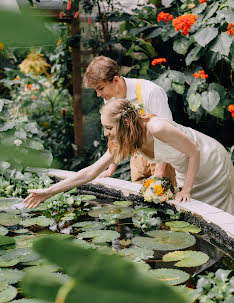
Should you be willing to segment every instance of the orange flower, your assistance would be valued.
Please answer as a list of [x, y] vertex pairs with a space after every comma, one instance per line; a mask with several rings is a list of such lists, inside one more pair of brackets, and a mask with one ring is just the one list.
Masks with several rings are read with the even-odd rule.
[[35, 100], [36, 99], [35, 95], [32, 95], [32, 100]]
[[0, 50], [4, 50], [4, 45], [1, 41], [0, 44]]
[[234, 118], [234, 104], [232, 104], [228, 106], [228, 111], [230, 111], [233, 118]]
[[204, 70], [201, 70], [197, 72], [192, 75], [196, 78], [208, 78], [208, 74], [207, 73], [206, 75]]
[[198, 17], [197, 15], [189, 14], [185, 15], [183, 15], [178, 17], [174, 19], [173, 19], [172, 23], [175, 28], [176, 32], [177, 31], [181, 30], [182, 31], [182, 35], [186, 36], [188, 34], [191, 27], [196, 21], [196, 20]]
[[153, 181], [149, 179], [145, 181], [147, 182], [144, 183], [144, 187], [147, 188], [149, 187], [152, 182]]
[[74, 16], [74, 19], [78, 18], [79, 14], [79, 11], [77, 11]]
[[163, 193], [163, 189], [161, 185], [156, 185], [154, 188], [155, 192], [157, 196], [161, 196]]
[[167, 62], [165, 58], [157, 58], [159, 59], [155, 59], [152, 61], [152, 65], [155, 66], [157, 64], [161, 64], [163, 62], [167, 63], [165, 62]]
[[207, 3], [207, 0], [199, 0], [199, 3], [203, 4], [201, 3]]
[[62, 19], [63, 18], [63, 14], [62, 10], [59, 14], [59, 18]]
[[159, 22], [161, 21], [165, 21], [167, 23], [170, 21], [168, 20], [173, 20], [173, 15], [169, 15], [169, 13], [164, 13], [162, 10], [161, 14], [160, 12], [157, 18], [158, 23]]
[[228, 25], [228, 31], [226, 31], [226, 33], [231, 35], [232, 37], [234, 34], [234, 24], [230, 23]]
[[28, 83], [30, 84], [27, 84], [27, 89], [30, 90], [31, 90], [31, 88], [32, 84]]
[[88, 20], [88, 24], [92, 23], [91, 22], [91, 17], [89, 17]]

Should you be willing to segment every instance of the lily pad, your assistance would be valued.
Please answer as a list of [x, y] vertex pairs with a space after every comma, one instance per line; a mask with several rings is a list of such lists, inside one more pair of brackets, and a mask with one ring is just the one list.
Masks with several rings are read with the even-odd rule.
[[22, 279], [25, 274], [24, 272], [16, 269], [12, 270], [14, 269], [0, 269], [0, 279], [1, 277], [5, 280], [10, 284], [14, 284], [21, 280], [22, 280]]
[[167, 254], [163, 256], [163, 261], [168, 262], [181, 260], [179, 262], [175, 263], [175, 266], [180, 267], [192, 267], [199, 266], [204, 264], [209, 260], [209, 256], [206, 254], [202, 252], [187, 250], [189, 251], [176, 251], [168, 253]]
[[179, 228], [183, 227], [182, 228], [186, 227], [190, 225], [190, 223], [183, 221], [168, 221], [170, 222], [166, 222], [165, 225], [173, 228]]
[[54, 220], [46, 217], [44, 216], [38, 216], [38, 217], [26, 219], [21, 221], [20, 224], [27, 227], [28, 226], [37, 225], [43, 227], [45, 227], [53, 224], [54, 222]]
[[11, 285], [6, 288], [6, 289], [1, 292], [0, 293], [0, 303], [6, 303], [10, 301], [16, 297], [17, 293], [17, 289]]
[[78, 237], [79, 239], [88, 238], [92, 238], [92, 242], [95, 243], [99, 243], [110, 242], [119, 237], [121, 235], [117, 232], [112, 230], [99, 230], [93, 231], [93, 230], [91, 231], [87, 231], [79, 234]]
[[114, 202], [113, 203], [113, 204], [119, 206], [123, 207], [127, 207], [133, 204], [133, 202], [129, 201], [116, 201]]
[[8, 229], [2, 226], [0, 226], [0, 235], [4, 235], [3, 236], [7, 234], [8, 233]]
[[0, 210], [2, 211], [6, 211], [13, 208], [16, 205], [22, 202], [24, 200], [21, 198], [0, 198]]
[[40, 235], [17, 235], [19, 236], [15, 236], [14, 238], [16, 242], [16, 248], [27, 247], [31, 247], [34, 241], [40, 238], [41, 237], [43, 236]]
[[88, 242], [82, 239], [77, 239], [76, 237], [73, 241], [73, 243], [74, 243], [81, 246], [82, 247], [87, 248], [91, 248], [96, 249], [97, 247], [95, 244]]
[[11, 244], [14, 244], [15, 242], [16, 241], [12, 238], [7, 236], [0, 235], [0, 246]]
[[155, 250], [168, 250], [183, 249], [191, 246], [195, 244], [196, 240], [194, 236], [192, 235], [180, 232], [168, 231], [159, 230], [157, 231], [151, 231], [147, 233], [146, 234], [154, 238], [144, 237], [137, 237], [133, 238], [132, 242], [136, 245], [140, 247], [147, 248]]
[[92, 221], [85, 221], [83, 222], [79, 222], [72, 225], [72, 227], [80, 227], [81, 230], [97, 230], [97, 229], [99, 230], [106, 227], [106, 224], [102, 222]]
[[9, 285], [9, 283], [4, 279], [0, 277], [0, 292], [1, 292], [6, 289]]
[[19, 224], [20, 220], [21, 220], [20, 217], [13, 214], [1, 213], [0, 214], [0, 224], [6, 226], [11, 226]]
[[20, 234], [24, 234], [29, 232], [29, 230], [27, 229], [17, 229], [19, 230], [15, 230], [14, 233]]
[[31, 252], [32, 252], [31, 248], [17, 248], [13, 249], [10, 249], [5, 252], [6, 253], [2, 255], [1, 258], [6, 261], [10, 261], [16, 258], [23, 257], [27, 255]]
[[181, 270], [173, 269], [162, 268], [160, 269], [150, 270], [149, 272], [152, 277], [157, 279], [158, 280], [165, 282], [170, 285], [175, 285], [180, 284], [184, 282], [189, 279], [190, 275], [187, 273]]
[[173, 227], [169, 228], [173, 231], [184, 232], [197, 234], [197, 233], [201, 232], [201, 230], [198, 226], [191, 224], [189, 226], [182, 228], [183, 227], [179, 228], [171, 228]]
[[154, 254], [154, 251], [150, 249], [135, 247], [137, 248], [126, 248], [118, 251], [119, 254], [122, 255], [127, 256], [134, 260], [135, 261], [146, 260], [150, 258], [153, 258]]
[[92, 195], [80, 195], [75, 198], [78, 198], [83, 201], [88, 201], [97, 199], [96, 198], [96, 196]]
[[134, 209], [126, 207], [121, 207], [113, 205], [111, 206], [106, 206], [94, 208], [90, 211], [88, 213], [89, 216], [94, 217], [98, 217], [101, 215], [109, 214], [113, 216], [113, 219], [123, 219], [132, 217], [134, 214]]

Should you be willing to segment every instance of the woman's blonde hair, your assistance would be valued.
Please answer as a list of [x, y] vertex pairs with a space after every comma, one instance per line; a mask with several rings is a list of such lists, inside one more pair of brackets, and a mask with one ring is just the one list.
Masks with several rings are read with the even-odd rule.
[[112, 121], [116, 123], [116, 134], [115, 143], [113, 143], [111, 139], [108, 139], [108, 147], [109, 151], [115, 155], [115, 162], [119, 162], [125, 159], [129, 156], [133, 156], [138, 149], [142, 147], [146, 132], [145, 123], [150, 119], [151, 115], [145, 116], [140, 115], [138, 111], [133, 104], [125, 99], [114, 99], [104, 104], [100, 110], [101, 115], [109, 115]]
[[93, 59], [90, 63], [86, 70], [83, 80], [85, 87], [90, 87], [95, 89], [97, 85], [101, 82], [110, 82], [113, 80], [114, 76], [119, 76], [120, 78], [120, 68], [116, 61], [108, 57], [102, 56], [98, 56]]

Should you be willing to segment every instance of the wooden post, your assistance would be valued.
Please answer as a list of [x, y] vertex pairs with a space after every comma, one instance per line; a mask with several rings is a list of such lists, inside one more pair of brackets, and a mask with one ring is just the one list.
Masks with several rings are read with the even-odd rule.
[[76, 36], [77, 43], [72, 46], [72, 74], [73, 96], [73, 101], [74, 121], [74, 142], [77, 148], [74, 155], [77, 155], [83, 151], [83, 135], [82, 114], [82, 110], [81, 87], [81, 61], [80, 38], [80, 22], [78, 18], [74, 19], [73, 17], [71, 20], [71, 35], [72, 37]]

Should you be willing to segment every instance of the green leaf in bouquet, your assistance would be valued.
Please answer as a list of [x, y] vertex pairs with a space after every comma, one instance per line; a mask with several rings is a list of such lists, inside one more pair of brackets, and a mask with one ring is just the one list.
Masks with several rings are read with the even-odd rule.
[[222, 32], [215, 40], [212, 44], [211, 48], [210, 49], [211, 51], [216, 52], [222, 55], [228, 56], [229, 55], [232, 42], [232, 37], [229, 37], [226, 32]]
[[147, 248], [155, 250], [169, 250], [182, 249], [190, 247], [194, 245], [196, 241], [195, 237], [193, 235], [187, 234], [181, 232], [167, 231], [159, 230], [157, 231], [152, 231], [145, 233], [148, 235], [153, 238], [145, 237], [137, 237], [133, 238], [132, 242], [137, 246], [144, 248]]
[[185, 89], [185, 85], [177, 82], [172, 81], [171, 84], [172, 87], [176, 92], [177, 93], [182, 95], [183, 94]]
[[12, 300], [16, 297], [17, 293], [17, 289], [14, 287], [10, 285], [7, 288], [0, 292], [0, 303], [6, 303]]
[[7, 236], [1, 235], [0, 236], [0, 246], [8, 245], [10, 244], [14, 244], [15, 242], [16, 241], [12, 238]]
[[141, 260], [148, 260], [149, 258], [153, 258], [154, 254], [154, 251], [150, 249], [136, 247], [134, 248], [130, 247], [132, 248], [127, 248], [119, 250], [118, 253], [118, 254], [129, 257], [129, 258], [134, 260], [135, 261], [139, 262]]
[[199, 107], [200, 107], [201, 103], [201, 95], [198, 93], [192, 93], [188, 98], [188, 102], [190, 109], [194, 112], [196, 112]]
[[189, 274], [181, 270], [164, 268], [162, 268], [158, 269], [150, 270], [149, 272], [152, 277], [158, 280], [165, 282], [170, 285], [177, 285], [182, 283], [188, 280], [190, 276]]
[[0, 269], [0, 278], [2, 278], [8, 282], [10, 284], [14, 284], [21, 280], [25, 274], [23, 271], [16, 269], [2, 269], [4, 268]]
[[88, 212], [88, 215], [92, 217], [99, 217], [100, 215], [109, 214], [113, 216], [113, 218], [118, 219], [123, 219], [132, 217], [134, 214], [134, 209], [127, 207], [121, 207], [113, 205], [109, 206], [106, 206], [94, 208]]
[[82, 221], [84, 222], [79, 222], [72, 225], [73, 229], [75, 227], [77, 227], [82, 230], [98, 230], [96, 229], [100, 230], [106, 227], [106, 224], [104, 222], [92, 221]]
[[179, 262], [175, 263], [175, 266], [180, 267], [191, 267], [200, 266], [204, 264], [209, 260], [209, 256], [206, 254], [202, 252], [187, 250], [189, 251], [176, 251], [168, 253], [162, 257], [164, 262], [169, 262], [181, 260]]
[[201, 105], [206, 111], [210, 112], [215, 109], [215, 108], [218, 104], [220, 100], [220, 96], [218, 92], [216, 90], [208, 89], [208, 91], [203, 92], [201, 95]]
[[31, 218], [20, 221], [20, 225], [27, 226], [25, 227], [30, 226], [37, 225], [43, 227], [45, 227], [53, 224], [54, 222], [54, 220], [46, 217], [44, 216], [37, 216], [39, 217]]
[[[177, 293], [173, 288], [159, 281], [154, 280], [146, 273], [141, 273], [137, 270], [135, 265], [119, 256], [106, 254], [96, 250], [82, 248], [68, 241], [65, 246], [63, 241], [47, 239], [43, 239], [36, 243], [34, 248], [44, 257], [48, 258], [49, 261], [58, 264], [62, 270], [71, 277], [73, 282], [73, 287], [67, 295], [66, 300], [69, 303], [82, 301], [99, 303], [108, 302], [116, 303], [120, 302], [136, 303], [140, 303], [144, 302], [149, 303], [164, 303], [168, 302], [181, 303], [189, 302], [188, 298], [185, 298]], [[39, 299], [50, 300], [54, 302], [61, 284], [53, 280], [42, 272], [26, 275], [22, 284], [24, 292], [25, 293]]]
[[123, 207], [127, 207], [133, 204], [133, 202], [131, 201], [116, 201], [114, 202], [113, 203], [113, 204], [119, 206]]
[[197, 32], [196, 33], [194, 36], [195, 41], [203, 47], [204, 47], [218, 35], [218, 29], [215, 28], [210, 26], [206, 26], [208, 27], [203, 28]]
[[8, 232], [8, 229], [2, 226], [0, 226], [0, 235], [1, 235], [5, 236]]
[[85, 238], [91, 238], [93, 243], [99, 243], [110, 242], [119, 237], [121, 235], [117, 232], [112, 230], [93, 230], [84, 232], [78, 234], [78, 238], [82, 239]]

